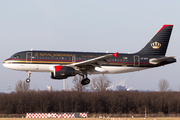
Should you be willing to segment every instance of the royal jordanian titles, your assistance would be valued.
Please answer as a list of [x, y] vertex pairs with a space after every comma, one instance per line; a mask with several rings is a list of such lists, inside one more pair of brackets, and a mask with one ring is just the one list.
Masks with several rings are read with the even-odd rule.
[[31, 72], [49, 72], [52, 79], [65, 79], [69, 77], [74, 76], [78, 74], [84, 78], [81, 82], [82, 85], [86, 85], [90, 83], [88, 75], [95, 74], [113, 74], [124, 73], [143, 70], [147, 69], [166, 65], [172, 63], [177, 62], [173, 55], [169, 57], [165, 56], [173, 26], [174, 25], [164, 25], [146, 45], [138, 52], [133, 54], [115, 53], [106, 53], [84, 52], [77, 52], [55, 51], [26, 51], [18, 52], [14, 54], [3, 62], [3, 66], [7, 68], [20, 71], [24, 71], [28, 72], [28, 77], [25, 82], [30, 83], [30, 78]]

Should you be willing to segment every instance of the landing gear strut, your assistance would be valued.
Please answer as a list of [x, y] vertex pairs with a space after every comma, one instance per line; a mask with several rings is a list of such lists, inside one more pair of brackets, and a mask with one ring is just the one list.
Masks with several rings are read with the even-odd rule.
[[28, 78], [26, 80], [27, 83], [31, 82], [30, 81], [31, 71], [28, 71]]

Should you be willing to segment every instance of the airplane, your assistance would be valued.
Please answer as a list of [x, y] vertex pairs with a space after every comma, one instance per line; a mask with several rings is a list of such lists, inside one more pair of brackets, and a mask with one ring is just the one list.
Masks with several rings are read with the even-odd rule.
[[113, 74], [124, 73], [143, 70], [151, 68], [163, 66], [169, 64], [176, 62], [174, 56], [167, 57], [165, 56], [169, 41], [173, 27], [173, 25], [164, 25], [147, 44], [138, 52], [132, 54], [118, 53], [119, 52], [113, 53], [80, 52], [58, 51], [44, 51], [36, 50], [24, 51], [18, 52], [14, 54], [9, 58], [3, 61], [3, 66], [13, 70], [24, 71], [28, 72], [28, 78], [25, 80], [28, 84], [30, 81], [31, 72], [49, 72], [52, 79], [65, 79], [72, 76], [76, 76], [78, 74], [83, 77], [81, 84], [86, 85], [90, 83], [90, 78], [89, 80], [88, 75], [95, 74]]

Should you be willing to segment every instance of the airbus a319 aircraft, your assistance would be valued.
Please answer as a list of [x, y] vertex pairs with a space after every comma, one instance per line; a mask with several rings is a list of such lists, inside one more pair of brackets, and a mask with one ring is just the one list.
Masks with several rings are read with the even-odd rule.
[[82, 85], [86, 85], [90, 83], [90, 80], [88, 79], [88, 75], [95, 74], [113, 74], [130, 72], [143, 70], [151, 68], [157, 67], [176, 62], [175, 56], [167, 57], [165, 56], [172, 30], [173, 25], [164, 25], [146, 45], [138, 52], [133, 54], [115, 53], [106, 53], [84, 52], [77, 52], [55, 51], [26, 51], [18, 52], [13, 55], [7, 59], [3, 63], [4, 67], [15, 70], [22, 71], [28, 71], [28, 77], [25, 82], [30, 83], [30, 78], [31, 72], [50, 72], [52, 79], [65, 79], [71, 76], [79, 75], [83, 76], [83, 80], [81, 82]]

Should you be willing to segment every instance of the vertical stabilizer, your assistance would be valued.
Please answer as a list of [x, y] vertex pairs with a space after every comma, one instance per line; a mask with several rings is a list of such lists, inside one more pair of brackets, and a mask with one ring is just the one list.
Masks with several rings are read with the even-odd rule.
[[146, 46], [136, 54], [152, 55], [160, 55], [165, 56], [169, 41], [171, 34], [171, 30], [172, 32], [173, 25], [164, 25], [156, 34], [147, 44], [148, 45], [144, 45]]

